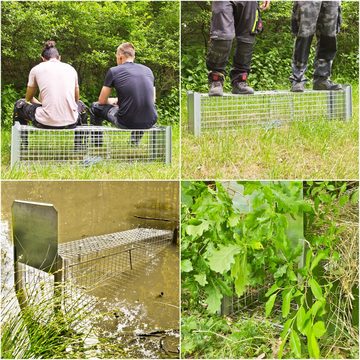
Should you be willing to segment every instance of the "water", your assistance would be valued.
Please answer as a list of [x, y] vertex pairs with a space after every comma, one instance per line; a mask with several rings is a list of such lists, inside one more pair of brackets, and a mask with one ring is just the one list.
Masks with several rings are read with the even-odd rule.
[[99, 308], [105, 315], [98, 324], [102, 335], [109, 337], [121, 344], [126, 344], [125, 349], [128, 357], [137, 358], [159, 357], [166, 358], [178, 356], [179, 324], [179, 294], [178, 279], [179, 275], [178, 246], [170, 245], [141, 269], [136, 272], [132, 281], [127, 280], [121, 284], [121, 276], [117, 279], [108, 281], [103, 286], [92, 291], [92, 295], [100, 297], [103, 301]]
[[[118, 345], [111, 349], [115, 358], [118, 354], [131, 358], [167, 358], [178, 357], [179, 333], [179, 253], [178, 246], [170, 244], [162, 251], [154, 256], [149, 262], [145, 263], [130, 276], [120, 276], [108, 280], [88, 294], [89, 302], [97, 298], [97, 304], [93, 311], [97, 318], [94, 328], [89, 337], [85, 339], [86, 357], [104, 357], [105, 352], [109, 355], [108, 345], [112, 343]], [[1, 265], [2, 281], [1, 285], [3, 301], [10, 304], [11, 312], [6, 312], [6, 316], [15, 316], [20, 310], [14, 292], [12, 245], [10, 244], [9, 227], [7, 222], [1, 222], [1, 244], [2, 256]], [[74, 295], [83, 297], [77, 291]], [[6, 320], [2, 312], [2, 321]], [[90, 327], [88, 323], [83, 327]]]

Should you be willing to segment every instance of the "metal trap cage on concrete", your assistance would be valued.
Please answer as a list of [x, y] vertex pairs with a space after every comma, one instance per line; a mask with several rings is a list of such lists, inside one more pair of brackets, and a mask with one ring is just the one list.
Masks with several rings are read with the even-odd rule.
[[12, 128], [11, 151], [11, 168], [16, 164], [28, 164], [36, 162], [41, 164], [52, 163], [77, 163], [85, 165], [100, 161], [123, 162], [157, 162], [169, 164], [171, 160], [171, 126], [155, 127], [143, 130], [134, 130], [109, 127], [83, 126], [72, 129], [42, 129], [19, 124], [17, 121]]
[[164, 230], [145, 228], [137, 228], [135, 229], [98, 236], [90, 237], [62, 244], [59, 245], [59, 254], [63, 260], [64, 278], [71, 281], [75, 285], [87, 290], [91, 290], [100, 286], [112, 279], [119, 279], [121, 283], [129, 278], [133, 279], [138, 269], [148, 262], [160, 252], [170, 245], [173, 239], [173, 234], [171, 230]]
[[243, 127], [277, 127], [295, 121], [315, 121], [319, 119], [340, 120], [349, 120], [352, 115], [352, 107], [351, 86], [344, 85], [343, 90], [337, 91], [317, 91], [309, 90], [302, 93], [296, 93], [288, 91], [264, 91], [256, 92], [252, 95], [239, 95], [225, 94], [224, 96], [216, 97], [194, 92], [188, 92], [187, 104], [188, 112], [189, 131], [197, 137], [204, 131], [232, 130]]

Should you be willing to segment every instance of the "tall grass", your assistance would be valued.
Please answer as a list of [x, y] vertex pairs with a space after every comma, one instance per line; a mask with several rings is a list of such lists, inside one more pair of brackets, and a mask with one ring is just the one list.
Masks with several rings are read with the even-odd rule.
[[187, 129], [186, 94], [182, 95], [182, 147], [181, 151], [182, 167], [182, 178], [189, 179], [204, 178], [241, 179], [323, 179], [327, 178], [342, 179], [352, 179], [358, 177], [358, 86], [353, 84], [353, 118], [349, 121], [331, 121], [319, 118], [311, 122], [296, 122], [280, 128], [266, 129], [257, 129], [245, 128], [230, 132], [214, 133], [204, 133], [197, 138], [190, 134]]
[[[89, 321], [92, 315], [88, 308], [89, 304], [85, 301], [83, 297], [73, 297], [64, 291], [56, 292], [53, 296], [49, 296], [49, 291], [41, 291], [33, 287], [31, 291], [27, 291], [25, 296], [24, 290], [18, 291], [17, 298], [22, 299], [26, 296], [29, 301], [22, 305], [20, 309], [16, 298], [9, 296], [2, 300], [2, 319], [1, 342], [1, 350], [2, 358], [74, 358], [76, 354], [84, 354], [84, 341], [92, 327], [85, 327], [84, 324], [90, 325]], [[59, 308], [59, 304], [66, 302], [67, 306]]]

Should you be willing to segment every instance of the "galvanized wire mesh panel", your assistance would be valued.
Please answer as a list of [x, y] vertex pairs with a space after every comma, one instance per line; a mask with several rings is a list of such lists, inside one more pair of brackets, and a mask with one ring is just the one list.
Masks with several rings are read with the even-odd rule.
[[16, 163], [30, 163], [34, 162], [45, 163], [64, 163], [72, 162], [85, 164], [99, 161], [136, 162], [156, 162], [171, 163], [171, 127], [159, 127], [143, 130], [131, 130], [108, 127], [83, 126], [73, 129], [42, 129], [21, 125], [17, 122], [12, 129], [12, 142], [11, 167]]
[[192, 93], [188, 93], [189, 130], [193, 133], [198, 136], [202, 131], [227, 130], [247, 126], [257, 127], [262, 126], [277, 126], [294, 121], [315, 121], [321, 119], [336, 119], [343, 120], [351, 118], [351, 86], [346, 86], [342, 91], [306, 91], [303, 93], [295, 93], [288, 91], [267, 91], [257, 92], [253, 95], [236, 95], [226, 94], [221, 97], [210, 97], [206, 94]]
[[168, 230], [164, 230], [141, 228], [98, 236], [90, 237], [62, 244], [59, 245], [59, 255], [64, 259], [64, 272], [67, 280], [72, 281], [75, 285], [88, 290], [95, 289], [113, 278], [126, 280], [129, 276], [133, 278], [136, 273], [137, 269], [170, 244], [172, 240], [172, 231]]

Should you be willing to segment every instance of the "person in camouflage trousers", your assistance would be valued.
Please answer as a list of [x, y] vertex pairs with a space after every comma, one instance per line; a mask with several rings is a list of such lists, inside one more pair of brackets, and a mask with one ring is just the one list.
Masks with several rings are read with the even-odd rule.
[[292, 21], [292, 32], [296, 37], [292, 63], [292, 74], [289, 79], [292, 83], [291, 91], [296, 92], [303, 92], [305, 87], [306, 80], [305, 76], [312, 39], [315, 33], [317, 37], [317, 45], [314, 63], [313, 90], [341, 90], [341, 85], [333, 83], [330, 79], [332, 63], [335, 57], [337, 48], [336, 36], [340, 28], [340, 1], [295, 1], [293, 6]]
[[[247, 84], [247, 78], [249, 73], [256, 33], [262, 32], [262, 23], [259, 17], [259, 8], [257, 1], [212, 1], [212, 13], [209, 49], [206, 63], [208, 71], [209, 91], [210, 96], [223, 96], [223, 85], [226, 73], [226, 68], [231, 50], [234, 37], [236, 37], [236, 47], [233, 60], [233, 67], [231, 70], [230, 75], [232, 86], [232, 93], [237, 94], [253, 94], [254, 90]], [[263, 1], [260, 10], [268, 9], [270, 1]]]

